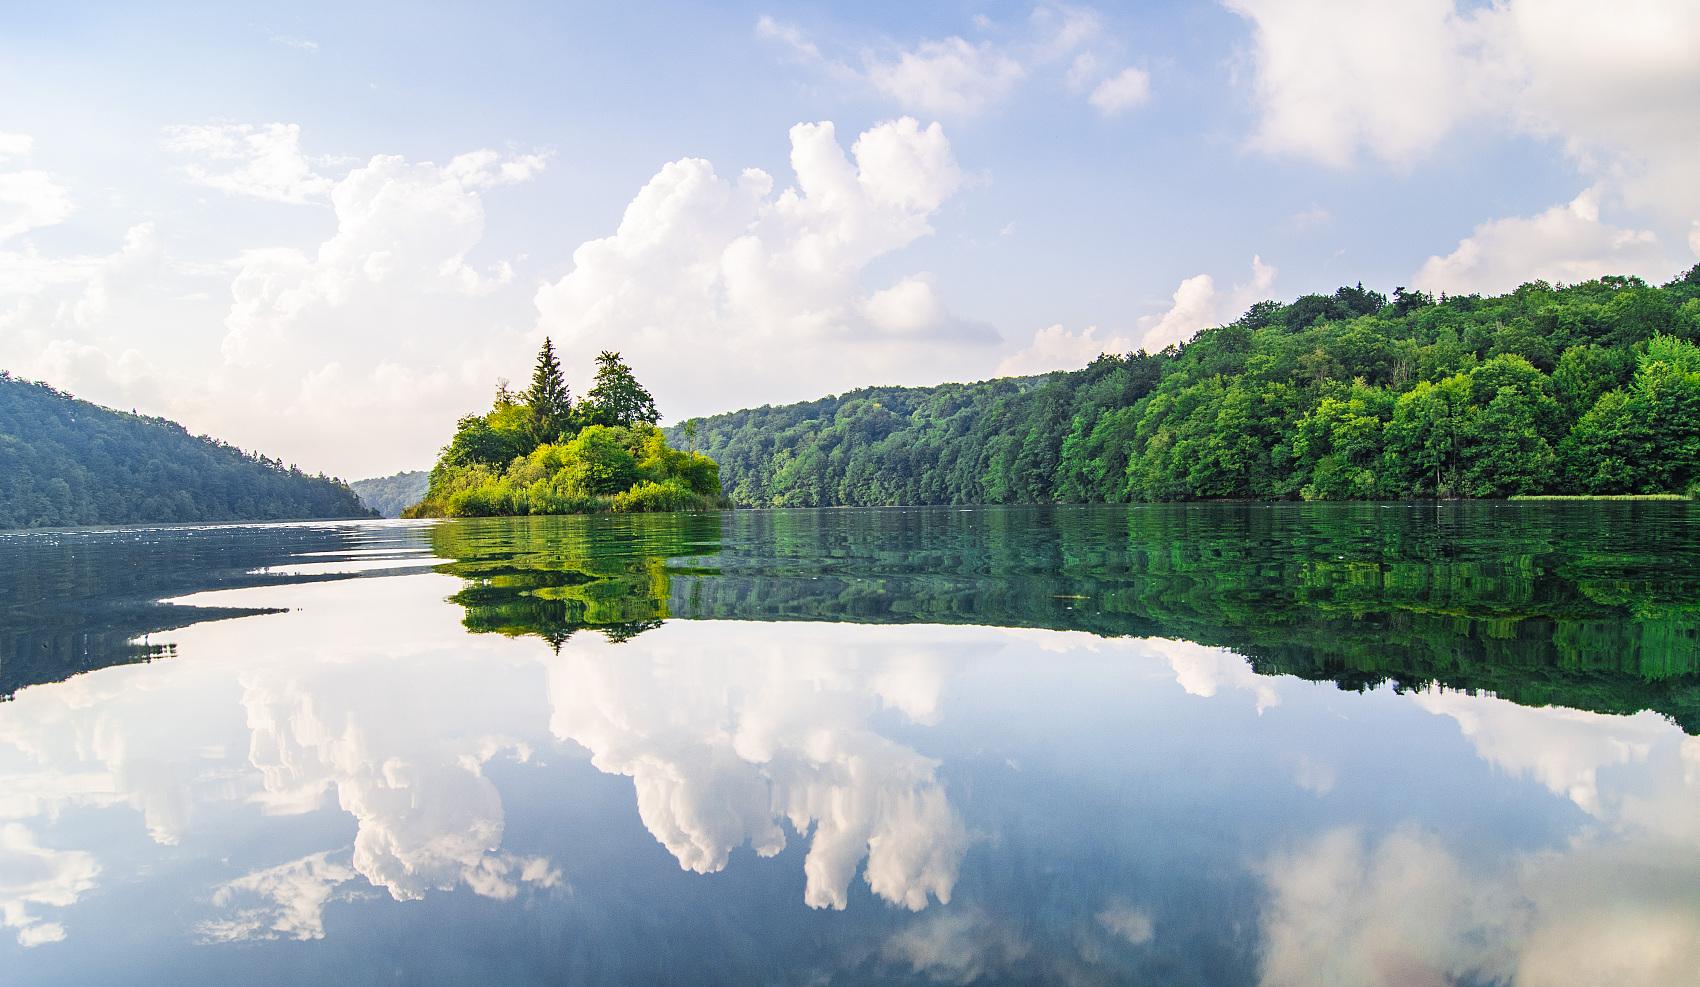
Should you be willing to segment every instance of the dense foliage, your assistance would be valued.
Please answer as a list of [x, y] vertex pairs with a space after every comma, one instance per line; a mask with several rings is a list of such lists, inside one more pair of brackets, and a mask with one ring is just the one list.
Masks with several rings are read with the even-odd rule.
[[600, 353], [594, 386], [584, 402], [573, 403], [550, 340], [544, 340], [530, 386], [518, 396], [500, 385], [491, 411], [462, 418], [432, 470], [423, 499], [403, 513], [410, 517], [673, 511], [715, 507], [721, 502], [719, 472], [715, 462], [702, 454], [672, 449], [655, 423], [658, 417], [653, 399], [616, 352]]
[[320, 475], [314, 477], [274, 459], [249, 454], [211, 438], [192, 436], [177, 422], [111, 410], [77, 399], [44, 384], [22, 381], [0, 370], [0, 528], [104, 524], [358, 517], [371, 515], [345, 483]]
[[1205, 330], [1188, 343], [1153, 354], [1105, 355], [1080, 371], [928, 388], [868, 388], [813, 402], [741, 411], [683, 423], [671, 435], [719, 461], [728, 495], [740, 506], [794, 506], [1151, 501], [1216, 498], [1335, 499], [1687, 492], [1700, 481], [1700, 276], [1699, 266], [1661, 288], [1620, 276], [1557, 288], [1537, 281], [1506, 295], [1441, 298], [1398, 288], [1391, 299], [1358, 286], [1282, 304], [1261, 301], [1232, 324]]
[[426, 470], [400, 472], [389, 476], [352, 481], [350, 485], [362, 502], [383, 517], [392, 518], [399, 517], [405, 508], [420, 501], [426, 494], [429, 475]]

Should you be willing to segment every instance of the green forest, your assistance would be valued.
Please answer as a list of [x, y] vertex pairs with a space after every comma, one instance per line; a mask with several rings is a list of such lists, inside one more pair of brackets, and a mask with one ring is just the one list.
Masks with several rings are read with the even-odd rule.
[[1610, 277], [1562, 287], [1534, 281], [1506, 295], [1440, 297], [1398, 288], [1390, 298], [1360, 285], [1280, 303], [1260, 301], [1236, 321], [1159, 352], [1105, 355], [1079, 371], [924, 388], [875, 387], [807, 403], [745, 410], [681, 423], [669, 435], [718, 461], [728, 496], [738, 506], [1119, 502], [1254, 498], [1324, 500], [1688, 493], [1700, 482], [1700, 275], [1700, 264], [1663, 287], [1631, 277]]
[[250, 454], [215, 439], [192, 436], [176, 422], [103, 408], [40, 383], [24, 381], [0, 370], [0, 528], [54, 527], [75, 525], [365, 517], [371, 515], [345, 483], [322, 475], [313, 476], [267, 457]]
[[539, 353], [530, 387], [517, 395], [501, 383], [489, 413], [464, 416], [430, 472], [425, 498], [402, 513], [407, 517], [457, 517], [671, 511], [715, 508], [723, 504], [717, 463], [700, 453], [672, 448], [659, 428], [655, 401], [616, 352], [603, 351], [598, 357], [593, 387], [582, 402], [573, 401], [551, 341], [546, 339]]

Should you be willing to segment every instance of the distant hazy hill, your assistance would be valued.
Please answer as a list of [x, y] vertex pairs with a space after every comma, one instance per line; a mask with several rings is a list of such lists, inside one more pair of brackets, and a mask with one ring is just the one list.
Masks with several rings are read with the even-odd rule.
[[401, 472], [390, 476], [353, 481], [350, 486], [365, 505], [387, 518], [399, 517], [403, 509], [420, 501], [425, 495], [429, 480], [429, 471], [420, 470]]
[[371, 516], [344, 482], [323, 476], [312, 476], [268, 458], [254, 456], [211, 438], [191, 436], [176, 422], [110, 410], [75, 398], [46, 385], [19, 380], [0, 370], [0, 528], [101, 524], [361, 517]]

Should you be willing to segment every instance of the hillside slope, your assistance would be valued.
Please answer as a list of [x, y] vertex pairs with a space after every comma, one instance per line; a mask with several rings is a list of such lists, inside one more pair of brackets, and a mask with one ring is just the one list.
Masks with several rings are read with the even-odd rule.
[[430, 474], [426, 471], [403, 471], [389, 476], [351, 481], [350, 487], [365, 505], [384, 518], [399, 518], [403, 509], [424, 499], [428, 486]]
[[360, 517], [371, 516], [344, 482], [321, 476], [312, 476], [267, 458], [253, 456], [210, 438], [192, 436], [175, 422], [111, 410], [80, 400], [43, 384], [22, 381], [0, 370], [0, 528], [39, 527], [118, 523], [151, 523]]
[[1259, 302], [1237, 321], [1155, 354], [1105, 355], [1078, 372], [925, 388], [867, 388], [812, 402], [739, 411], [679, 424], [670, 437], [719, 461], [724, 488], [738, 506], [800, 506], [1144, 501], [1231, 498], [1371, 499], [1409, 497], [1495, 497], [1519, 494], [1684, 492], [1700, 481], [1700, 318], [1700, 265], [1661, 288], [1622, 276], [1557, 287], [1536, 281], [1504, 296], [1441, 298], [1397, 289], [1391, 299], [1358, 286], [1283, 303]]

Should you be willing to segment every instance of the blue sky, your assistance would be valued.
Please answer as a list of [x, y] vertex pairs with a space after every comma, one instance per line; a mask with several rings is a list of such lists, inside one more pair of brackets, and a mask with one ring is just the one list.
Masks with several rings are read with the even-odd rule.
[[169, 416], [238, 444], [352, 477], [426, 465], [456, 417], [485, 403], [498, 375], [521, 379], [543, 334], [555, 337], [580, 388], [596, 349], [625, 351], [670, 419], [884, 383], [924, 383], [1079, 366], [1099, 351], [1163, 345], [1236, 315], [1250, 302], [1357, 283], [1463, 292], [1626, 272], [1662, 281], [1693, 263], [1700, 244], [1700, 7], [1684, 0], [1500, 0], [1496, 3], [1231, 0], [1185, 4], [297, 4], [282, 8], [45, 4], [0, 14], [0, 366], [101, 402]]

